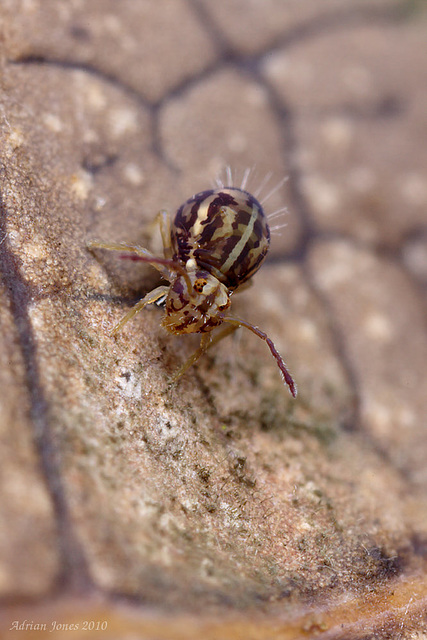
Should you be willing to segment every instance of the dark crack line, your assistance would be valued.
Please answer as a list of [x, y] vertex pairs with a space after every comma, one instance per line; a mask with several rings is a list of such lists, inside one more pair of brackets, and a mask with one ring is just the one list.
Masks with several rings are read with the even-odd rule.
[[386, 23], [395, 23], [406, 18], [406, 14], [402, 9], [402, 3], [398, 0], [394, 3], [387, 7], [362, 7], [353, 6], [349, 8], [331, 10], [323, 15], [307, 20], [301, 24], [291, 28], [285, 36], [278, 36], [274, 42], [269, 46], [269, 51], [262, 55], [263, 57], [279, 50], [286, 49], [292, 46], [298, 45], [307, 40], [322, 36], [333, 31], [339, 31], [345, 29], [353, 29], [360, 26], [383, 25]]
[[160, 113], [165, 104], [176, 97], [180, 96], [194, 86], [196, 86], [219, 71], [228, 63], [222, 60], [215, 60], [195, 75], [185, 79], [160, 99], [156, 101], [148, 101], [138, 90], [114, 75], [95, 67], [90, 64], [39, 55], [26, 55], [7, 60], [8, 64], [16, 66], [30, 66], [51, 67], [71, 71], [82, 71], [110, 85], [146, 110], [151, 119], [151, 127], [152, 133], [151, 150], [167, 167], [176, 173], [178, 169], [174, 162], [169, 158], [163, 147], [160, 130], [159, 121]]
[[259, 68], [264, 61], [274, 54], [288, 49], [309, 39], [344, 29], [353, 29], [359, 26], [376, 24], [393, 23], [403, 19], [403, 13], [398, 2], [394, 7], [371, 9], [373, 8], [336, 10], [319, 17], [308, 20], [304, 23], [293, 28], [284, 35], [280, 35], [266, 47], [255, 53], [244, 55], [233, 48], [233, 44], [223, 37], [218, 26], [198, 0], [190, 0], [191, 6], [198, 5], [198, 14], [207, 31], [215, 34], [213, 40], [219, 50], [218, 58], [197, 73], [185, 79], [173, 87], [160, 99], [151, 105], [155, 108], [160, 109], [171, 100], [178, 98], [215, 74], [227, 68], [236, 68], [242, 71]]
[[[329, 10], [322, 15], [307, 19], [300, 24], [290, 26], [285, 35], [279, 34], [269, 44], [267, 49], [262, 49], [252, 57], [259, 60], [276, 52], [315, 37], [318, 37], [333, 30], [340, 30], [344, 28], [353, 28], [361, 25], [382, 24], [389, 22], [401, 21], [407, 18], [406, 3], [401, 0], [397, 0], [388, 7], [359, 7], [355, 6]], [[186, 0], [223, 58], [226, 57], [241, 58], [241, 54], [222, 32], [221, 28], [211, 13], [206, 8], [205, 4], [199, 0]]]
[[331, 107], [311, 108], [309, 114], [304, 114], [306, 118], [314, 121], [318, 121], [322, 119], [327, 119], [338, 116], [345, 117], [355, 122], [383, 121], [401, 117], [408, 113], [408, 103], [400, 96], [388, 93], [368, 104], [361, 106], [347, 102], [339, 103]]
[[[292, 260], [303, 264], [312, 243], [320, 234], [313, 221], [314, 217], [307, 203], [302, 186], [303, 174], [295, 160], [299, 146], [294, 125], [295, 115], [262, 72], [262, 64], [270, 55], [297, 45], [309, 39], [343, 29], [351, 29], [368, 24], [394, 22], [403, 18], [400, 2], [386, 8], [353, 8], [330, 12], [308, 20], [275, 39], [268, 47], [255, 54], [242, 56], [223, 35], [215, 21], [199, 0], [190, 0], [190, 4], [197, 15], [199, 21], [206, 30], [218, 52], [218, 58], [199, 72], [179, 83], [157, 102], [149, 102], [135, 89], [114, 76], [89, 65], [30, 56], [11, 62], [25, 64], [45, 64], [71, 69], [80, 69], [112, 84], [134, 99], [151, 113], [154, 131], [153, 147], [156, 153], [171, 169], [178, 170], [164, 152], [159, 125], [159, 115], [163, 106], [171, 100], [179, 97], [213, 75], [228, 67], [236, 67], [266, 91], [272, 111], [282, 135], [282, 146], [285, 163], [289, 165], [289, 195], [292, 208], [297, 212], [302, 223], [302, 233], [294, 251], [282, 256], [282, 262]], [[335, 351], [344, 370], [348, 381], [355, 394], [355, 400], [346, 425], [360, 426], [360, 395], [357, 375], [352, 367], [345, 349], [345, 341], [334, 321], [332, 308], [317, 288], [306, 269], [305, 274], [308, 284], [327, 314]]]
[[391, 23], [405, 19], [407, 15], [401, 2], [398, 1], [390, 7], [368, 8], [354, 8], [331, 11], [320, 17], [316, 17], [292, 28], [284, 35], [280, 35], [267, 47], [256, 53], [245, 56], [233, 49], [233, 44], [227, 40], [214, 20], [198, 0], [188, 0], [195, 14], [211, 39], [218, 52], [218, 57], [199, 72], [179, 82], [157, 101], [151, 101], [144, 97], [140, 91], [113, 74], [87, 63], [57, 58], [48, 58], [42, 55], [25, 55], [7, 59], [8, 63], [14, 65], [32, 65], [49, 66], [72, 70], [80, 70], [110, 84], [145, 108], [152, 117], [153, 131], [152, 150], [167, 167], [176, 172], [177, 167], [164, 150], [161, 139], [159, 123], [159, 112], [171, 100], [179, 97], [213, 75], [228, 67], [235, 67], [242, 69], [259, 66], [265, 59], [277, 52], [291, 47], [311, 38], [343, 29], [350, 29], [365, 25]]
[[88, 63], [81, 63], [76, 61], [38, 55], [29, 54], [7, 59], [8, 64], [19, 66], [19, 65], [26, 66], [42, 66], [58, 68], [73, 71], [81, 71], [100, 80], [109, 84], [122, 92], [148, 110], [152, 109], [155, 104], [145, 99], [141, 93], [130, 85], [122, 81], [113, 74], [95, 67]]
[[194, 15], [210, 39], [213, 45], [222, 58], [226, 57], [228, 53], [231, 53], [231, 46], [220, 27], [217, 24], [208, 11], [203, 3], [198, 0], [187, 0], [187, 3], [190, 7]]
[[349, 432], [362, 430], [361, 409], [361, 395], [359, 378], [347, 352], [345, 339], [341, 328], [335, 318], [333, 307], [327, 297], [320, 289], [317, 285], [307, 262], [303, 262], [303, 273], [307, 284], [312, 293], [323, 309], [328, 322], [328, 331], [336, 356], [342, 367], [350, 389], [353, 396], [350, 403], [348, 415], [345, 416], [342, 425], [345, 430]]
[[217, 59], [212, 62], [199, 72], [179, 82], [158, 100], [151, 101], [143, 96], [140, 91], [113, 74], [87, 63], [35, 54], [28, 54], [7, 59], [8, 63], [14, 65], [30, 65], [51, 66], [66, 69], [83, 71], [118, 88], [149, 110], [161, 106], [171, 98], [182, 94], [205, 78], [221, 70], [223, 66], [241, 64], [245, 67], [252, 63], [256, 65], [276, 52], [283, 50], [309, 39], [343, 29], [351, 29], [359, 26], [376, 24], [393, 23], [406, 18], [406, 14], [403, 10], [401, 3], [397, 2], [390, 7], [368, 8], [354, 8], [332, 11], [293, 27], [284, 35], [280, 34], [275, 40], [255, 54], [242, 55], [238, 50], [234, 50], [232, 43], [222, 36], [221, 31], [205, 9], [195, 0], [190, 1], [193, 8], [198, 5], [197, 13], [209, 34], [214, 34], [213, 41], [219, 50]]
[[295, 117], [291, 108], [281, 99], [272, 85], [264, 77], [256, 68], [253, 72], [254, 78], [266, 91], [278, 128], [282, 133], [282, 151], [285, 161], [289, 161], [289, 193], [292, 207], [298, 212], [302, 225], [302, 233], [294, 251], [286, 256], [292, 260], [299, 263], [303, 266], [303, 273], [308, 286], [324, 310], [328, 321], [330, 337], [337, 357], [343, 368], [349, 385], [354, 394], [354, 398], [349, 411], [349, 415], [345, 416], [343, 426], [348, 430], [359, 429], [361, 424], [360, 419], [360, 406], [361, 402], [358, 378], [346, 351], [344, 336], [334, 320], [333, 310], [328, 302], [315, 285], [307, 266], [307, 254], [315, 239], [319, 237], [319, 231], [313, 221], [314, 217], [306, 200], [302, 186], [303, 174], [296, 160], [297, 156], [298, 142], [293, 124]]
[[[267, 92], [272, 110], [282, 132], [283, 155], [289, 166], [289, 192], [291, 205], [298, 214], [302, 223], [302, 234], [294, 251], [282, 255], [281, 262], [290, 260], [303, 263], [312, 244], [320, 235], [302, 189], [302, 173], [295, 161], [298, 144], [294, 126], [295, 114], [265, 77], [261, 69], [262, 65], [271, 55], [298, 45], [308, 40], [345, 29], [349, 30], [362, 26], [392, 24], [408, 18], [402, 3], [398, 1], [387, 7], [354, 7], [331, 11], [307, 20], [303, 23], [290, 28], [285, 34], [281, 34], [260, 51], [246, 56], [234, 50], [233, 43], [228, 41], [212, 16], [200, 0], [188, 0], [189, 4], [217, 50], [217, 58], [200, 71], [175, 85], [160, 100], [151, 102], [144, 98], [139, 91], [113, 75], [86, 64], [63, 60], [48, 59], [37, 56], [28, 56], [9, 61], [14, 64], [42, 64], [82, 70], [110, 83], [134, 99], [151, 113], [154, 126], [153, 151], [168, 167], [176, 171], [177, 167], [169, 160], [163, 148], [160, 131], [159, 116], [162, 108], [171, 100], [178, 98], [225, 68], [234, 67], [249, 76]], [[349, 361], [343, 337], [333, 319], [333, 311], [306, 270], [305, 274], [308, 284], [327, 313], [335, 350], [346, 373], [349, 383], [356, 394], [352, 415], [349, 424], [360, 425], [360, 395], [358, 391], [358, 378]], [[378, 117], [378, 109], [373, 113], [357, 114], [361, 117]], [[382, 109], [389, 104], [380, 103]]]
[[[316, 17], [292, 28], [284, 35], [280, 35], [265, 48], [254, 54], [244, 55], [233, 49], [233, 43], [227, 40], [217, 23], [200, 0], [188, 0], [199, 21], [209, 35], [218, 52], [218, 59], [198, 73], [172, 88], [155, 106], [157, 112], [171, 100], [178, 98], [202, 82], [224, 69], [234, 67], [252, 76], [253, 80], [265, 88], [272, 98], [274, 89], [268, 90], [267, 83], [260, 69], [265, 60], [272, 55], [308, 40], [335, 31], [373, 24], [395, 23], [404, 19], [406, 14], [400, 1], [386, 8], [354, 8], [331, 11], [320, 17]], [[284, 105], [277, 93], [273, 98], [276, 114], [280, 113], [279, 121], [288, 122], [285, 126], [287, 138], [286, 145], [288, 149], [297, 148], [289, 121], [292, 117], [291, 110]], [[307, 223], [309, 218], [308, 211], [299, 185], [294, 187], [293, 180], [301, 178], [291, 164], [289, 187], [296, 209]], [[302, 245], [307, 247], [310, 233], [306, 233], [302, 239]], [[378, 104], [375, 114], [378, 117]], [[366, 115], [371, 119], [372, 113]], [[381, 103], [381, 107], [387, 106]]]
[[29, 310], [32, 301], [31, 288], [21, 273], [19, 261], [9, 246], [7, 234], [7, 209], [0, 194], [0, 235], [3, 240], [0, 247], [0, 268], [1, 278], [9, 299], [11, 312], [16, 329], [25, 370], [25, 382], [28, 392], [30, 407], [30, 416], [34, 429], [33, 434], [42, 474], [52, 500], [56, 521], [60, 569], [56, 586], [66, 590], [88, 590], [92, 584], [89, 574], [87, 563], [80, 545], [75, 537], [62, 481], [59, 456], [54, 444], [49, 421], [49, 409], [40, 376], [37, 352], [37, 343], [33, 331]]
[[[81, 71], [99, 80], [108, 84], [125, 95], [128, 99], [132, 100], [146, 111], [151, 120], [151, 130], [153, 134], [151, 142], [151, 150], [167, 167], [176, 172], [177, 170], [175, 166], [167, 156], [164, 151], [161, 142], [161, 137], [159, 132], [158, 115], [159, 109], [157, 103], [148, 101], [141, 93], [130, 85], [122, 81], [118, 77], [103, 70], [98, 69], [87, 63], [83, 63], [57, 58], [50, 58], [40, 55], [26, 55], [13, 59], [9, 59], [8, 64], [16, 66], [31, 66], [50, 67], [72, 71]], [[102, 167], [85, 167], [86, 158], [83, 161], [82, 166], [94, 175], [97, 173], [96, 169], [102, 169], [112, 164], [117, 160], [117, 156], [107, 158], [107, 162]]]
[[302, 185], [303, 174], [297, 162], [297, 151], [299, 147], [294, 124], [295, 116], [290, 106], [286, 104], [269, 81], [265, 79], [257, 67], [247, 71], [257, 84], [262, 87], [268, 98], [269, 105], [281, 136], [282, 155], [285, 165], [289, 167], [288, 191], [291, 205], [298, 213], [302, 226], [302, 233], [297, 247], [294, 253], [301, 259], [303, 259], [312, 236], [317, 234], [313, 224], [313, 217], [305, 197]]
[[353, 396], [346, 415], [342, 417], [342, 426], [346, 431], [363, 433], [364, 439], [368, 439], [373, 449], [381, 459], [398, 471], [403, 478], [408, 480], [410, 476], [409, 470], [397, 466], [391, 456], [363, 426], [361, 415], [361, 400], [360, 379], [352, 363], [346, 347], [344, 333], [336, 320], [332, 305], [325, 294], [320, 290], [308, 265], [307, 258], [308, 253], [314, 242], [323, 238], [327, 235], [318, 229], [302, 188], [302, 178], [303, 174], [295, 160], [297, 156], [298, 142], [294, 132], [293, 122], [295, 117], [291, 108], [280, 98], [275, 89], [256, 68], [249, 72], [255, 81], [266, 91], [273, 114], [282, 134], [282, 147], [284, 159], [290, 160], [289, 183], [289, 192], [292, 205], [299, 214], [303, 228], [301, 236], [295, 250], [287, 254], [287, 259], [301, 264], [304, 277], [309, 288], [323, 309], [328, 323], [328, 330], [335, 354], [342, 367]]

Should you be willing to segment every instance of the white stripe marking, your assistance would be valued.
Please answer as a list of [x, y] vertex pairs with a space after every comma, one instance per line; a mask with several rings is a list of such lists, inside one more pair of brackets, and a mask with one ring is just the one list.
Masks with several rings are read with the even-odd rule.
[[226, 274], [231, 267], [238, 259], [242, 251], [253, 231], [255, 221], [258, 216], [258, 210], [255, 206], [252, 209], [252, 214], [244, 233], [234, 248], [231, 252], [228, 258], [222, 266], [221, 271]]

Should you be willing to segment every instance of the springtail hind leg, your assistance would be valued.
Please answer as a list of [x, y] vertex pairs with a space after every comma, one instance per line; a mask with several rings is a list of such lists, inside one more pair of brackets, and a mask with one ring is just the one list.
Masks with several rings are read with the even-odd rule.
[[236, 331], [240, 327], [231, 325], [226, 327], [225, 327], [213, 337], [211, 333], [203, 333], [199, 347], [185, 362], [175, 373], [170, 380], [170, 386], [173, 386], [184, 373], [209, 349], [216, 345], [218, 342]]
[[170, 387], [175, 385], [178, 380], [208, 349], [211, 343], [212, 338], [210, 332], [206, 333], [203, 333], [201, 339], [200, 344], [198, 348], [184, 363], [175, 373], [171, 378], [169, 382]]

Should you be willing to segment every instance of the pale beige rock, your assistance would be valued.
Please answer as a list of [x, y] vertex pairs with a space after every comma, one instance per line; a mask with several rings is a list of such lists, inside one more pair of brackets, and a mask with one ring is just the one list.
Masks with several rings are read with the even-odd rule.
[[[35, 423], [39, 414], [31, 392], [37, 392], [37, 372], [26, 370], [23, 354], [19, 347], [21, 338], [28, 327], [22, 326], [17, 330], [13, 322], [14, 303], [11, 311], [4, 285], [1, 289], [0, 321], [2, 328], [2, 336], [0, 348], [0, 440], [1, 444], [0, 485], [0, 593], [2, 598], [37, 596], [52, 588], [60, 571], [59, 544], [51, 499], [44, 477], [46, 458], [41, 459], [39, 446], [44, 438], [35, 432]], [[10, 284], [7, 271], [8, 265], [1, 259], [3, 285]], [[26, 354], [31, 350], [31, 344], [27, 343]]]
[[427, 398], [423, 381], [427, 356], [427, 338], [424, 332], [424, 315], [419, 303], [418, 290], [402, 270], [389, 260], [380, 258], [365, 250], [357, 249], [344, 242], [332, 242], [314, 247], [309, 264], [316, 284], [331, 304], [331, 312], [340, 331], [345, 337], [347, 356], [352, 366], [359, 396], [361, 427], [372, 435], [380, 448], [393, 460], [395, 465], [424, 487], [427, 478], [424, 451], [426, 435], [421, 427], [427, 411]]
[[99, 0], [87, 3], [74, 0], [59, 3], [54, 0], [5, 0], [4, 4], [10, 21], [6, 32], [10, 39], [9, 44], [15, 59], [40, 58], [61, 66], [80, 67], [90, 76], [96, 75], [131, 96], [139, 103], [159, 101], [170, 91], [211, 65], [217, 56], [212, 36], [205, 30], [187, 2], [183, 0], [164, 0], [160, 3], [152, 0], [122, 0], [119, 8], [115, 0]]
[[312, 39], [278, 51], [265, 59], [263, 67], [268, 80], [294, 115], [298, 141], [297, 161], [301, 171], [301, 187], [315, 222], [321, 229], [349, 234], [362, 242], [396, 247], [404, 234], [410, 233], [425, 224], [427, 197], [425, 170], [427, 163], [426, 146], [420, 143], [427, 125], [425, 106], [427, 98], [427, 69], [425, 63], [425, 24], [385, 22], [373, 25], [356, 23], [331, 37], [327, 30]]
[[316, 0], [286, 0], [220, 0], [214, 3], [208, 0], [203, 0], [199, 3], [203, 6], [206, 26], [210, 26], [219, 41], [239, 55], [264, 53], [269, 56], [271, 48], [292, 40], [303, 40], [322, 31], [330, 31], [335, 24], [340, 25], [355, 21], [376, 19], [377, 13], [386, 14], [391, 10], [389, 0], [363, 0], [343, 8], [343, 3], [339, 0], [324, 0], [320, 3]]
[[[224, 167], [229, 166], [236, 185], [240, 185], [247, 169], [249, 173], [247, 188], [259, 194], [260, 200], [265, 203], [266, 213], [271, 214], [285, 206], [289, 198], [289, 168], [283, 158], [281, 126], [272, 110], [268, 94], [260, 83], [242, 76], [238, 71], [221, 70], [168, 102], [163, 110], [160, 125], [163, 147], [168, 158], [182, 174], [183, 201], [191, 193], [211, 185], [215, 177], [227, 181]], [[284, 214], [271, 224], [290, 223], [281, 239], [273, 236], [273, 252], [277, 252], [278, 247], [288, 249], [295, 245], [300, 227], [297, 217]]]

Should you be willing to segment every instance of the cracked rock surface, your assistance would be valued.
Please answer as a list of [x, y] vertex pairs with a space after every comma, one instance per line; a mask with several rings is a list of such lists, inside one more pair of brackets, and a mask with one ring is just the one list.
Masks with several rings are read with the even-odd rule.
[[[389, 637], [397, 627], [401, 638], [426, 638], [427, 560], [427, 300], [427, 15], [422, 2], [307, 0], [219, 0], [111, 1], [3, 0], [0, 9], [2, 25], [0, 107], [0, 590], [0, 629], [13, 637], [12, 620], [83, 622], [96, 616], [108, 622], [104, 637], [179, 638], [344, 638]], [[208, 188], [229, 165], [237, 187], [250, 167], [248, 190], [259, 191], [268, 215], [286, 206], [287, 216], [273, 218], [271, 225], [288, 224], [273, 234], [270, 255], [249, 289], [233, 298], [232, 313], [262, 328], [274, 340], [299, 386], [298, 400], [291, 399], [265, 344], [245, 330], [221, 342], [170, 389], [169, 377], [198, 345], [198, 336], [173, 337], [160, 328], [161, 308], [145, 309], [114, 339], [108, 333], [127, 309], [159, 282], [152, 268], [103, 252], [90, 253], [85, 246], [92, 239], [138, 243], [160, 252], [161, 243], [151, 224], [160, 208], [174, 212], [192, 193]]]

